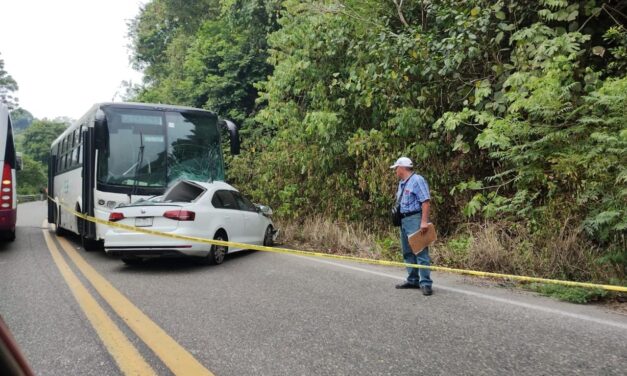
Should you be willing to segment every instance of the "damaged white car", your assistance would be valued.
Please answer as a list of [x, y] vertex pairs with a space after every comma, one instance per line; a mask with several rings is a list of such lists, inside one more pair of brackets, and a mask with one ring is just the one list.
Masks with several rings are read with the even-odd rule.
[[[137, 227], [142, 227], [163, 233], [257, 245], [271, 246], [276, 238], [278, 232], [270, 218], [272, 211], [268, 206], [256, 205], [230, 185], [219, 181], [208, 183], [183, 180], [175, 184], [162, 196], [119, 206], [110, 213], [109, 221]], [[226, 254], [244, 250], [239, 248], [212, 245], [208, 244], [134, 232], [114, 227], [109, 229], [105, 236], [104, 246], [107, 254], [119, 257], [127, 264], [138, 264], [149, 258], [193, 256], [208, 264], [219, 264], [223, 262]]]

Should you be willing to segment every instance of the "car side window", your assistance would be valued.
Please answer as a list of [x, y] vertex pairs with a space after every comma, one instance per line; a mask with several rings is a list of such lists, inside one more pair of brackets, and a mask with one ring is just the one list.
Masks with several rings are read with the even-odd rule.
[[238, 205], [235, 200], [231, 192], [227, 190], [218, 190], [214, 195], [212, 199], [212, 205], [217, 208], [232, 209], [238, 209]]
[[256, 208], [252, 202], [238, 192], [232, 192], [235, 197], [236, 200], [240, 210], [242, 210], [256, 212]]
[[217, 192], [213, 195], [211, 202], [215, 209], [216, 208], [223, 208], [224, 206], [220, 197]]

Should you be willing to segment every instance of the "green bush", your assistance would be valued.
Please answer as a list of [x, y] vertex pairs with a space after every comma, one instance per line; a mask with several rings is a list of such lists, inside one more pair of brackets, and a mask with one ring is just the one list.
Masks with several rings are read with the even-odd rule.
[[576, 287], [570, 287], [552, 284], [538, 284], [534, 283], [528, 286], [530, 290], [537, 292], [543, 295], [553, 297], [557, 299], [574, 303], [583, 304], [595, 301], [598, 301], [608, 296], [608, 292], [601, 289], [592, 289]]

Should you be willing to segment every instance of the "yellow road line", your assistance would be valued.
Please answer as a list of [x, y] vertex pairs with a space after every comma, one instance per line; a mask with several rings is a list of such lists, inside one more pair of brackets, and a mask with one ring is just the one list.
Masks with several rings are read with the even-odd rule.
[[52, 240], [48, 230], [44, 229], [43, 232], [46, 243], [54, 261], [78, 303], [105, 346], [115, 361], [122, 372], [126, 375], [156, 375], [154, 371], [128, 339], [89, 292], [76, 275], [71, 269], [62, 256], [56, 245]]
[[214, 375], [138, 308], [85, 261], [83, 257], [63, 238], [58, 238], [62, 247], [85, 277], [89, 281], [102, 297], [136, 334], [163, 362], [175, 375]]

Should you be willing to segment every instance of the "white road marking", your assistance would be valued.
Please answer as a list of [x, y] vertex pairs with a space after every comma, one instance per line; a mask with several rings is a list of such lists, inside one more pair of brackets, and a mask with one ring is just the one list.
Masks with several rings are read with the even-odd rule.
[[[622, 329], [627, 330], [627, 323], [623, 323], [619, 322], [596, 318], [588, 315], [574, 313], [552, 308], [545, 307], [490, 295], [482, 293], [437, 284], [437, 288], [440, 289], [493, 301], [548, 313], [567, 317], [596, 323], [604, 325], [616, 327]], [[357, 267], [330, 261], [307, 257], [292, 255], [289, 256], [301, 257], [311, 261], [357, 271], [397, 280], [403, 281], [406, 279], [399, 276]]]

